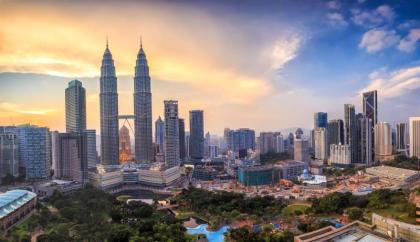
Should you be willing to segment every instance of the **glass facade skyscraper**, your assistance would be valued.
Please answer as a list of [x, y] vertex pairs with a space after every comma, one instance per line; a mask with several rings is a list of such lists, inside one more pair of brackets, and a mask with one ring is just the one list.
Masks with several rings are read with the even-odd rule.
[[117, 77], [116, 76], [114, 62], [110, 51], [107, 44], [102, 61], [100, 81], [100, 115], [101, 137], [101, 163], [105, 165], [117, 165], [119, 162], [119, 131], [118, 108]]
[[178, 105], [178, 101], [171, 100], [164, 101], [165, 125], [164, 148], [165, 160], [165, 164], [167, 168], [172, 168], [170, 167], [178, 166], [180, 162], [179, 147], [179, 128]]
[[159, 152], [163, 153], [164, 145], [164, 122], [161, 118], [160, 115], [157, 120], [155, 122], [155, 143], [158, 144], [159, 148]]
[[314, 129], [319, 128], [327, 128], [328, 118], [328, 114], [325, 112], [318, 112], [314, 114]]
[[85, 88], [82, 87], [82, 83], [78, 80], [73, 80], [68, 83], [68, 86], [65, 91], [65, 102], [66, 124], [66, 132], [83, 132], [86, 128], [86, 95]]
[[149, 69], [145, 53], [141, 44], [137, 57], [134, 80], [134, 104], [135, 126], [135, 154], [136, 162], [145, 163], [149, 163], [154, 161], [152, 130], [152, 110], [151, 85], [149, 73]]
[[203, 111], [201, 110], [191, 110], [190, 113], [190, 146], [189, 150], [190, 154], [190, 158], [194, 160], [200, 160], [203, 158], [204, 154], [204, 128]]

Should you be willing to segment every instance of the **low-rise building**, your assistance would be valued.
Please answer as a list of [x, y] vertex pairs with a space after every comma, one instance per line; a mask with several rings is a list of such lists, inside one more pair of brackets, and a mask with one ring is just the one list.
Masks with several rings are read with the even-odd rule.
[[379, 177], [382, 181], [382, 179], [389, 180], [400, 185], [404, 185], [412, 183], [418, 181], [420, 178], [420, 172], [412, 170], [399, 168], [389, 166], [385, 166], [381, 165], [383, 166], [378, 166], [366, 168], [366, 172], [367, 174]]
[[20, 222], [26, 218], [34, 211], [37, 201], [37, 196], [35, 193], [25, 190], [13, 190], [0, 194], [0, 231], [7, 231], [15, 225]]
[[215, 179], [218, 173], [216, 169], [213, 167], [199, 166], [194, 167], [194, 168], [192, 177], [199, 180], [203, 180], [207, 181]]
[[177, 182], [181, 177], [180, 170], [179, 166], [175, 166], [170, 168], [166, 168], [165, 166], [155, 164], [149, 167], [140, 168], [138, 169], [139, 175], [139, 183], [143, 185], [160, 188], [170, 186]]
[[347, 166], [351, 165], [351, 150], [349, 145], [344, 144], [344, 145], [340, 143], [341, 144], [331, 144], [330, 146], [330, 150], [329, 165], [340, 166]]
[[389, 218], [384, 217], [374, 213], [372, 215], [372, 223], [375, 227], [374, 230], [380, 233], [389, 235], [396, 241], [416, 242], [420, 241], [420, 225], [415, 225], [409, 224], [402, 222]]
[[307, 169], [308, 171], [308, 163], [299, 161], [282, 161], [278, 163], [277, 162], [276, 167], [280, 168], [281, 172], [281, 178], [283, 179], [292, 180], [296, 178], [302, 174], [303, 172], [303, 170]]
[[53, 195], [54, 191], [58, 191], [65, 195], [70, 194], [82, 188], [83, 184], [79, 182], [75, 181], [57, 180], [51, 180], [53, 181], [48, 181], [34, 186], [35, 193], [40, 197], [48, 197], [52, 195]]
[[294, 237], [294, 242], [323, 242], [327, 241], [342, 242], [348, 241], [357, 242], [369, 241], [382, 242], [392, 242], [391, 238], [385, 234], [380, 233], [375, 230], [375, 225], [370, 225], [359, 221], [355, 221], [340, 228], [336, 228], [332, 226], [328, 226], [317, 230]]
[[238, 170], [238, 181], [242, 184], [246, 186], [250, 186], [269, 185], [274, 184], [279, 182], [280, 178], [280, 170], [276, 167], [273, 165], [266, 165], [264, 166], [247, 166], [239, 167]]

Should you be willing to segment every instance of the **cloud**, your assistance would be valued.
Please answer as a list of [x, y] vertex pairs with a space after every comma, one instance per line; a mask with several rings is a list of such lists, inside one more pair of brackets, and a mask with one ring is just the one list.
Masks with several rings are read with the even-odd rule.
[[339, 2], [335, 1], [331, 1], [327, 2], [327, 6], [329, 10], [330, 9], [336, 10], [340, 9], [341, 6]]
[[372, 72], [369, 76], [370, 80], [371, 80], [368, 86], [359, 91], [360, 94], [367, 91], [373, 90], [377, 90], [382, 99], [388, 99], [396, 97], [401, 96], [413, 90], [420, 88], [420, 66], [413, 66], [415, 67], [405, 68], [391, 72], [384, 70]]
[[46, 115], [56, 111], [55, 109], [30, 109], [22, 107], [22, 105], [14, 103], [6, 102], [1, 102], [0, 105], [0, 113], [19, 114], [41, 115]]
[[302, 43], [302, 38], [297, 35], [293, 35], [287, 38], [281, 37], [276, 40], [272, 48], [271, 55], [271, 68], [277, 70], [283, 68], [284, 65], [295, 58], [298, 54], [299, 47], [300, 47]]
[[346, 20], [344, 18], [342, 14], [335, 12], [333, 13], [328, 13], [327, 16], [328, 22], [333, 26], [347, 26], [348, 24]]
[[388, 48], [397, 44], [400, 40], [400, 36], [393, 30], [387, 31], [389, 30], [379, 29], [373, 29], [368, 31], [363, 35], [363, 36], [360, 43], [359, 44], [359, 48], [366, 49], [367, 52], [372, 53]]
[[417, 29], [411, 29], [408, 35], [402, 39], [401, 40], [398, 46], [398, 49], [405, 52], [411, 52], [415, 50], [417, 44], [420, 39], [420, 28], [415, 28]]
[[395, 14], [393, 9], [387, 5], [382, 5], [377, 8], [371, 11], [366, 11], [359, 9], [353, 9], [351, 10], [352, 16], [352, 21], [357, 25], [367, 27], [376, 27], [382, 24], [390, 23], [393, 22], [394, 18], [395, 18]]

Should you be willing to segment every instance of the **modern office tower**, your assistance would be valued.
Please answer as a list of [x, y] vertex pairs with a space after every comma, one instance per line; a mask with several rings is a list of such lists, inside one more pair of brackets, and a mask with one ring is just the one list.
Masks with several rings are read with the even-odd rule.
[[326, 128], [317, 128], [314, 130], [315, 148], [315, 158], [319, 160], [325, 161], [327, 158], [327, 152], [328, 154], [327, 147], [327, 132]]
[[360, 147], [360, 162], [363, 163], [368, 166], [372, 165], [373, 161], [373, 154], [372, 145], [373, 139], [371, 129], [372, 131], [372, 123], [371, 119], [364, 117], [358, 119], [358, 125], [360, 132], [360, 139], [359, 143]]
[[410, 157], [420, 157], [420, 117], [410, 117], [409, 120], [409, 153]]
[[229, 150], [233, 150], [231, 151], [237, 152], [240, 150], [246, 150], [250, 149], [254, 150], [256, 149], [255, 136], [255, 131], [250, 129], [244, 128], [233, 130], [226, 128], [224, 131], [224, 139], [226, 143], [228, 151]]
[[344, 144], [344, 124], [343, 120], [339, 119], [335, 119], [337, 120], [331, 120], [329, 121], [327, 126], [328, 134], [328, 144], [340, 144], [338, 143]]
[[260, 135], [260, 152], [261, 154], [265, 154], [271, 152], [275, 152], [276, 148], [275, 141], [276, 137], [275, 133], [271, 132], [261, 132]]
[[194, 160], [200, 160], [203, 158], [204, 152], [204, 128], [203, 111], [201, 110], [191, 110], [190, 113], [190, 150], [189, 148], [190, 154], [190, 158]]
[[275, 141], [276, 145], [275, 152], [277, 153], [281, 153], [285, 152], [284, 141], [283, 136], [280, 134], [276, 136], [276, 143]]
[[306, 140], [299, 138], [300, 139], [295, 139], [294, 144], [294, 160], [299, 161], [308, 162], [310, 161], [309, 156], [309, 142]]
[[295, 132], [295, 139], [302, 139], [303, 138], [303, 134], [304, 134], [302, 129], [300, 128], [298, 128]]
[[375, 159], [378, 160], [382, 158], [380, 157], [392, 155], [392, 138], [391, 127], [389, 123], [383, 122], [379, 122], [375, 125], [374, 129], [375, 155]]
[[185, 160], [186, 156], [186, 152], [185, 131], [185, 124], [184, 119], [178, 119], [179, 127], [179, 150], [180, 158], [181, 160]]
[[180, 164], [179, 145], [179, 129], [178, 106], [178, 101], [170, 100], [164, 100], [164, 105], [165, 121], [164, 119], [165, 126], [164, 145], [165, 163], [167, 168], [178, 166]]
[[318, 112], [314, 114], [314, 129], [319, 128], [327, 128], [328, 118], [328, 114], [325, 112]]
[[376, 90], [372, 91], [363, 93], [363, 113], [365, 117], [371, 119], [372, 121], [373, 126], [375, 126], [376, 125], [378, 121], [377, 118], [378, 114], [377, 99], [377, 91]]
[[101, 163], [104, 165], [117, 165], [119, 162], [119, 130], [118, 107], [117, 79], [116, 76], [114, 62], [110, 51], [107, 44], [102, 61], [100, 81], [100, 115], [101, 137]]
[[360, 163], [362, 159], [362, 154], [361, 139], [361, 135], [362, 131], [361, 128], [361, 124], [360, 120], [365, 118], [363, 114], [362, 113], [358, 113], [357, 115], [356, 113], [356, 130], [354, 138], [354, 154], [355, 154], [352, 160], [353, 163]]
[[0, 182], [2, 177], [4, 177], [9, 174], [15, 177], [19, 176], [19, 147], [18, 138], [16, 134], [0, 129]]
[[87, 160], [88, 168], [95, 168], [98, 163], [98, 157], [96, 145], [96, 130], [94, 129], [87, 129], [83, 132], [86, 134], [87, 144]]
[[137, 57], [134, 80], [134, 104], [135, 126], [135, 154], [136, 162], [147, 163], [152, 162], [154, 159], [152, 132], [152, 111], [151, 86], [149, 73], [149, 69], [145, 53], [141, 44]]
[[331, 144], [330, 147], [330, 152], [329, 163], [330, 165], [343, 166], [347, 166], [351, 165], [351, 150], [349, 145], [343, 144]]
[[404, 155], [408, 155], [408, 149], [407, 151], [408, 145], [408, 124], [406, 123], [397, 123], [396, 126], [396, 151]]
[[219, 149], [218, 146], [214, 145], [211, 145], [207, 148], [209, 148], [209, 157], [212, 159], [217, 157], [219, 153], [218, 154], [219, 150], [218, 152]]
[[59, 179], [77, 181], [85, 185], [88, 181], [88, 175], [87, 152], [87, 138], [86, 133], [76, 133], [60, 133], [58, 136], [58, 161], [56, 166], [55, 177]]
[[209, 147], [211, 144], [211, 137], [209, 132], [207, 132], [205, 136], [204, 143], [204, 157], [209, 157], [210, 153], [209, 155]]
[[73, 80], [68, 83], [68, 86], [65, 91], [65, 101], [66, 123], [66, 132], [81, 132], [86, 129], [86, 95], [85, 88], [82, 87], [82, 83], [78, 80]]
[[187, 159], [191, 158], [189, 156], [190, 153], [189, 150], [190, 136], [189, 132], [185, 132], [185, 155]]
[[155, 122], [155, 143], [158, 144], [159, 148], [159, 152], [163, 153], [164, 141], [164, 123], [160, 116], [159, 116], [157, 120]]
[[16, 133], [18, 137], [19, 146], [19, 150], [20, 166], [25, 167], [26, 175], [26, 180], [36, 180], [47, 179], [50, 174], [51, 152], [51, 140], [48, 128], [44, 127], [40, 127], [32, 125], [22, 125], [16, 127]]
[[357, 133], [356, 125], [355, 106], [351, 104], [345, 104], [344, 107], [344, 138], [345, 144], [346, 144], [350, 145], [351, 153], [351, 157], [352, 163], [356, 156], [357, 156], [356, 151], [357, 153], [356, 144], [356, 131]]
[[51, 170], [52, 168], [54, 175], [53, 173], [54, 178], [56, 177], [58, 166], [57, 168], [59, 157], [59, 132], [57, 131], [52, 131], [50, 132], [51, 144]]
[[293, 152], [294, 146], [294, 135], [293, 133], [289, 133], [288, 138], [288, 145], [289, 143], [288, 150], [289, 154], [293, 155], [295, 153]]
[[125, 163], [132, 160], [131, 143], [130, 137], [129, 130], [124, 124], [120, 129], [119, 134], [119, 159], [120, 163]]

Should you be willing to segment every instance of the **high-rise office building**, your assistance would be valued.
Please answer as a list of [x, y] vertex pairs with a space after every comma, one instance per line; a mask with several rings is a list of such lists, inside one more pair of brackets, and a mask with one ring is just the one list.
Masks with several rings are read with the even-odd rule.
[[327, 138], [327, 129], [325, 128], [317, 128], [314, 130], [315, 150], [315, 158], [319, 160], [326, 161], [327, 159], [328, 154], [327, 147], [328, 149]]
[[155, 122], [155, 143], [158, 144], [159, 148], [159, 152], [163, 153], [164, 141], [164, 122], [161, 118], [160, 115], [157, 120]]
[[407, 151], [409, 138], [408, 135], [408, 124], [406, 123], [397, 123], [396, 126], [396, 151], [404, 155], [408, 155], [408, 149]]
[[294, 160], [299, 161], [308, 162], [310, 161], [309, 154], [309, 142], [306, 140], [299, 138], [294, 140]]
[[295, 139], [302, 139], [303, 137], [304, 132], [303, 131], [301, 128], [298, 128], [295, 132]]
[[410, 117], [409, 120], [409, 153], [410, 157], [420, 157], [420, 117]]
[[86, 128], [86, 95], [85, 88], [82, 87], [82, 83], [78, 80], [73, 80], [68, 83], [68, 86], [65, 91], [65, 102], [66, 124], [66, 132], [83, 132]]
[[185, 133], [185, 124], [184, 119], [178, 119], [179, 127], [179, 150], [180, 158], [181, 160], [185, 160], [186, 156], [186, 150]]
[[203, 158], [204, 152], [204, 126], [203, 111], [201, 110], [191, 110], [190, 113], [190, 150], [189, 148], [190, 154], [190, 158], [194, 160], [200, 160]]
[[280, 135], [277, 135], [276, 140], [276, 148], [275, 152], [277, 153], [281, 153], [285, 152], [284, 141], [282, 134], [278, 134]]
[[392, 139], [391, 126], [389, 123], [383, 122], [379, 122], [375, 125], [374, 129], [375, 155], [375, 159], [378, 160], [382, 158], [380, 157], [392, 155]]
[[372, 165], [373, 159], [373, 155], [372, 144], [373, 140], [372, 135], [371, 129], [372, 131], [372, 123], [371, 119], [365, 117], [357, 119], [360, 135], [360, 143], [359, 141], [360, 149], [360, 162], [363, 163], [368, 166]]
[[314, 128], [327, 128], [328, 118], [328, 114], [325, 112], [318, 112], [314, 114]]
[[276, 138], [279, 133], [269, 132], [261, 132], [260, 135], [260, 153], [263, 154], [264, 154], [272, 152], [276, 152], [277, 147], [276, 146]]
[[165, 126], [164, 141], [164, 145], [165, 163], [168, 168], [174, 167], [179, 165], [180, 161], [179, 148], [179, 129], [178, 106], [178, 101], [170, 100], [164, 100], [164, 107], [165, 121], [164, 119]]
[[378, 114], [377, 99], [377, 91], [376, 90], [372, 91], [363, 93], [363, 113], [365, 117], [371, 119], [373, 125], [376, 125], [378, 121], [377, 118]]
[[45, 179], [49, 178], [50, 174], [51, 154], [51, 140], [49, 130], [48, 128], [31, 125], [22, 125], [16, 127], [16, 133], [18, 137], [19, 147], [19, 155], [21, 166], [25, 166], [26, 176], [26, 180], [38, 180]]
[[9, 174], [15, 177], [19, 176], [19, 145], [17, 135], [13, 133], [9, 132], [0, 128], [0, 179], [5, 176]]
[[365, 118], [363, 114], [362, 113], [358, 113], [357, 115], [356, 113], [356, 130], [354, 138], [354, 155], [352, 161], [354, 163], [360, 163], [362, 159], [362, 152], [361, 139], [362, 129], [361, 124], [362, 124], [360, 120]]
[[96, 130], [94, 129], [88, 129], [83, 132], [86, 134], [87, 144], [87, 160], [88, 168], [95, 167], [98, 163], [98, 157], [96, 145]]
[[100, 81], [100, 115], [101, 137], [101, 163], [105, 165], [115, 165], [119, 163], [119, 130], [118, 107], [117, 78], [116, 76], [114, 62], [107, 42], [107, 44], [102, 61]]
[[189, 150], [190, 136], [189, 132], [185, 132], [185, 155], [187, 159], [191, 158], [189, 156], [190, 153]]
[[339, 119], [335, 119], [337, 120], [331, 120], [329, 121], [327, 126], [328, 134], [328, 143], [329, 145], [334, 144], [344, 144], [344, 125], [343, 120]]
[[357, 133], [356, 122], [355, 109], [354, 105], [350, 104], [345, 104], [344, 107], [344, 138], [345, 144], [349, 144], [351, 151], [351, 158], [352, 162], [353, 162], [357, 155], [356, 140], [356, 131]]
[[347, 166], [351, 165], [351, 150], [349, 145], [345, 144], [331, 144], [330, 147], [330, 152], [329, 163], [330, 165], [341, 166]]
[[149, 73], [149, 69], [145, 53], [141, 44], [137, 57], [134, 80], [134, 90], [135, 88], [134, 97], [135, 133], [135, 154], [136, 162], [154, 162], [153, 142], [152, 135], [152, 111], [151, 86]]
[[88, 181], [87, 141], [86, 133], [72, 133], [60, 133], [58, 136], [58, 159], [56, 167], [55, 176], [57, 178], [67, 180], [77, 181], [85, 185]]
[[246, 150], [250, 149], [254, 150], [256, 149], [255, 138], [255, 131], [247, 128], [243, 128], [235, 130], [233, 130], [226, 128], [224, 131], [224, 139], [227, 145], [227, 148], [235, 152], [239, 152], [239, 150]]
[[51, 146], [51, 168], [53, 171], [53, 177], [56, 178], [58, 168], [59, 152], [59, 132], [57, 131], [52, 131], [50, 132]]
[[209, 132], [208, 131], [205, 135], [204, 144], [204, 157], [208, 158], [210, 154], [209, 153], [209, 147], [211, 144], [211, 137]]
[[120, 129], [119, 134], [119, 159], [121, 163], [124, 163], [132, 160], [131, 143], [130, 137], [129, 130], [124, 124]]

